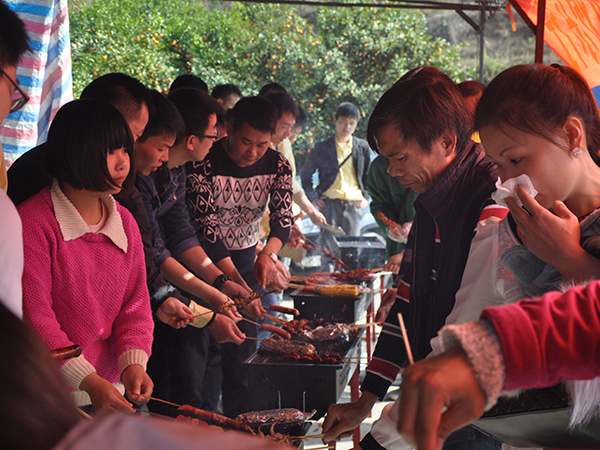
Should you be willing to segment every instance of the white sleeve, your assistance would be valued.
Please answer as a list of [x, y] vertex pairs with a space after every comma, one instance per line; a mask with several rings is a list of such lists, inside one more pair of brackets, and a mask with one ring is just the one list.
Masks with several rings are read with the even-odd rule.
[[376, 440], [378, 444], [387, 450], [409, 450], [413, 448], [412, 446], [408, 444], [398, 432], [396, 428], [399, 406], [399, 399], [392, 404], [386, 405], [382, 411], [380, 418], [373, 423], [370, 433], [372, 437]]
[[[472, 241], [460, 288], [455, 297], [455, 305], [445, 321], [445, 325], [458, 324], [478, 320], [482, 310], [490, 306], [500, 305], [504, 303], [504, 297], [501, 287], [497, 282], [498, 250], [498, 232], [501, 219], [495, 217], [491, 217], [478, 224], [475, 237]], [[434, 354], [442, 353], [442, 347], [438, 335], [430, 341]]]

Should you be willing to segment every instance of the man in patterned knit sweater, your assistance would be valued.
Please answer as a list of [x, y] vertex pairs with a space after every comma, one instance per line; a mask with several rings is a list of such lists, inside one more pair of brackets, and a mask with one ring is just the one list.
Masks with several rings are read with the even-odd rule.
[[[268, 147], [278, 119], [277, 108], [265, 97], [247, 97], [240, 100], [231, 111], [232, 123], [227, 124], [227, 138], [217, 142], [203, 161], [188, 163], [186, 196], [191, 220], [203, 247], [210, 258], [218, 265], [223, 258], [230, 257], [241, 276], [253, 290], [270, 289], [282, 290], [287, 282], [279, 268], [281, 264], [276, 255], [289, 238], [293, 220], [292, 214], [291, 169], [286, 158]], [[255, 342], [248, 341], [239, 347], [223, 349], [223, 356], [233, 360], [227, 363], [223, 361], [223, 407], [226, 415], [233, 416], [248, 409], [247, 375], [242, 363], [255, 349]], [[270, 212], [270, 233], [263, 249], [256, 257], [255, 250], [258, 240], [260, 220], [268, 203]]]

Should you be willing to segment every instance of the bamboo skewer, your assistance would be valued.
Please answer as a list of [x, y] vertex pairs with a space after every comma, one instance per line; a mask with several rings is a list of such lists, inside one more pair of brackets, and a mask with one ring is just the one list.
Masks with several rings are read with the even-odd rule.
[[264, 339], [262, 338], [254, 337], [250, 336], [246, 336], [247, 341], [248, 340], [252, 340], [261, 341]]
[[161, 414], [146, 410], [140, 409], [142, 408], [133, 407], [134, 410], [139, 412], [148, 414], [152, 416], [158, 417], [163, 419], [172, 420], [176, 420], [172, 417], [171, 417]]
[[403, 319], [402, 313], [398, 313], [398, 318], [401, 328], [404, 342], [410, 365], [414, 364], [414, 361], [412, 353], [409, 342], [408, 341], [407, 333]]
[[288, 323], [289, 322], [285, 320], [273, 315], [267, 313], [263, 313], [263, 316], [269, 319], [273, 322], [279, 325], [284, 325]]
[[[256, 296], [255, 299], [251, 300], [253, 301], [266, 295], [277, 292], [274, 290], [272, 291], [268, 291]], [[209, 314], [216, 311], [211, 310], [195, 315], [194, 318], [196, 318], [203, 315]], [[236, 304], [235, 301], [232, 300], [234, 304], [231, 306], [237, 306], [237, 302]]]
[[77, 408], [78, 413], [83, 419], [90, 420], [94, 418], [87, 413], [79, 408]]
[[290, 437], [290, 440], [295, 440], [293, 441], [299, 440], [318, 439], [319, 439], [325, 436], [325, 433], [320, 433], [322, 434], [312, 435], [298, 436], [294, 437]]

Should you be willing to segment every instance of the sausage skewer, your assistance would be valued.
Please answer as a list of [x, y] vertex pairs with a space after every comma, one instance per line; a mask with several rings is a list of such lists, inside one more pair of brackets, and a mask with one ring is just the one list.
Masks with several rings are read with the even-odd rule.
[[258, 324], [258, 323], [244, 317], [243, 316], [243, 320], [245, 320], [259, 327], [265, 331], [273, 333], [278, 335], [286, 339], [291, 339], [291, 334], [285, 330], [268, 324]]
[[277, 312], [285, 314], [289, 314], [297, 316], [300, 315], [298, 309], [285, 307], [284, 306], [276, 305], [270, 305], [268, 309], [274, 312]]

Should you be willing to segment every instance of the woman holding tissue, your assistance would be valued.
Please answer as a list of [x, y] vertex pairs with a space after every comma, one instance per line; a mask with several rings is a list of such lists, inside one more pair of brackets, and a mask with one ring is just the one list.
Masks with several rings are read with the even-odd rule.
[[527, 297], [536, 297], [567, 284], [579, 284], [600, 277], [600, 168], [597, 164], [597, 153], [600, 148], [600, 112], [593, 95], [584, 79], [572, 68], [556, 65], [531, 64], [512, 67], [498, 75], [487, 88], [477, 107], [475, 121], [485, 152], [498, 166], [498, 191], [492, 196], [496, 201], [510, 208], [510, 213], [502, 220], [492, 218], [480, 224], [474, 238], [455, 306], [445, 323], [460, 323], [477, 319], [483, 307], [514, 302]]
[[[447, 325], [476, 321], [485, 307], [510, 303], [595, 279], [600, 279], [600, 168], [597, 163], [600, 146], [600, 111], [593, 95], [584, 79], [572, 68], [556, 65], [531, 64], [512, 67], [498, 75], [486, 89], [476, 108], [475, 125], [486, 153], [498, 166], [498, 191], [492, 195], [498, 203], [509, 208], [511, 212], [504, 219], [490, 218], [478, 225], [453, 310], [445, 321]], [[398, 401], [394, 406], [386, 407], [370, 434], [382, 448], [398, 450], [411, 447], [396, 432]], [[600, 383], [597, 379], [590, 382], [576, 382], [573, 417], [580, 422], [589, 414], [589, 405], [600, 403]], [[435, 355], [443, 351], [437, 336], [431, 343]], [[577, 400], [585, 397], [598, 399], [587, 403], [588, 409]]]

